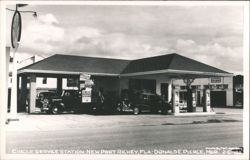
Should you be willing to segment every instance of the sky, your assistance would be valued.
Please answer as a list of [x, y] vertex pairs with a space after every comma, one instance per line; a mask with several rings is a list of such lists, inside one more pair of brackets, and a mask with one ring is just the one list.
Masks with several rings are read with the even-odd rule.
[[[156, 6], [138, 6], [132, 5], [128, 6], [106, 5], [108, 6], [96, 5], [30, 5], [19, 9], [22, 10], [33, 10], [37, 12], [38, 16], [35, 20], [31, 14], [22, 14], [22, 36], [20, 45], [18, 49], [19, 58], [26, 58], [32, 55], [38, 55], [46, 57], [56, 54], [78, 55], [85, 56], [101, 57], [125, 59], [135, 59], [160, 55], [173, 53], [177, 53], [232, 73], [239, 74], [243, 74], [243, 6]], [[6, 43], [10, 45], [10, 34], [9, 30], [13, 13], [7, 10], [7, 21], [6, 25], [7, 31]], [[7, 7], [14, 8], [12, 5]]]

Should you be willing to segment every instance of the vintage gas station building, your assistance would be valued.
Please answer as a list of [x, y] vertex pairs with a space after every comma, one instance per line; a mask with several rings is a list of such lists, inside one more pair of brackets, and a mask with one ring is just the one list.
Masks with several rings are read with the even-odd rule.
[[[193, 100], [187, 100], [188, 110], [189, 112], [193, 112], [192, 106], [193, 107], [200, 104], [202, 96], [205, 102], [204, 112], [209, 112], [210, 110], [210, 93], [214, 92], [215, 95], [211, 97], [219, 97], [215, 94], [218, 90], [224, 93], [229, 98], [226, 101], [226, 105], [231, 104], [229, 99], [233, 98], [228, 94], [232, 92], [232, 87], [224, 84], [228, 77], [232, 77], [233, 74], [180, 55], [175, 53], [160, 56], [131, 60], [114, 59], [66, 55], [61, 55], [57, 54], [18, 70], [18, 85], [20, 88], [18, 95], [18, 112], [26, 111], [26, 100], [28, 99], [29, 103], [28, 112], [31, 113], [35, 111], [36, 99], [37, 92], [36, 83], [38, 77], [49, 78], [56, 78], [56, 89], [58, 93], [61, 93], [63, 89], [63, 79], [74, 79], [79, 82], [80, 78], [80, 74], [85, 74], [90, 75], [95, 84], [96, 87], [102, 87], [106, 91], [111, 91], [119, 95], [123, 89], [134, 89], [138, 90], [145, 89], [156, 93], [160, 95], [164, 95], [169, 102], [173, 98], [174, 113], [178, 114], [181, 103], [181, 99], [182, 92], [187, 92], [187, 96]], [[203, 79], [208, 79], [207, 84], [205, 85], [199, 85], [199, 81]], [[220, 83], [213, 86], [212, 81], [217, 81]]]

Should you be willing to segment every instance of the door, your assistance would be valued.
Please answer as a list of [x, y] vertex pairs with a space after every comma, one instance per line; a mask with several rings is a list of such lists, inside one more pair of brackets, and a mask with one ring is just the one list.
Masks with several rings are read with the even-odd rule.
[[197, 106], [201, 106], [201, 92], [199, 91], [197, 91], [197, 98], [196, 102]]
[[211, 96], [211, 100], [209, 101], [211, 101], [211, 105], [212, 107], [221, 106], [226, 106], [226, 91], [211, 91], [211, 95], [209, 96]]
[[164, 97], [165, 100], [168, 100], [168, 85], [170, 84], [166, 83], [161, 83], [161, 96]]

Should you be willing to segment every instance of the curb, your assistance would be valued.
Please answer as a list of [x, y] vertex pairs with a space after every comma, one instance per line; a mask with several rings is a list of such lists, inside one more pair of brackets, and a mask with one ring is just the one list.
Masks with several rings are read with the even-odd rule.
[[200, 113], [196, 112], [192, 112], [194, 113], [176, 113], [173, 115], [178, 117], [179, 116], [203, 116], [216, 115], [216, 113], [214, 112], [198, 112]]

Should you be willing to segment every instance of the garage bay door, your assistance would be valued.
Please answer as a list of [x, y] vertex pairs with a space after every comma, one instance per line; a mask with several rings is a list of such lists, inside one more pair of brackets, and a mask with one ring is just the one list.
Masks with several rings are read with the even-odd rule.
[[221, 106], [226, 106], [226, 91], [211, 91], [211, 105], [212, 107]]

